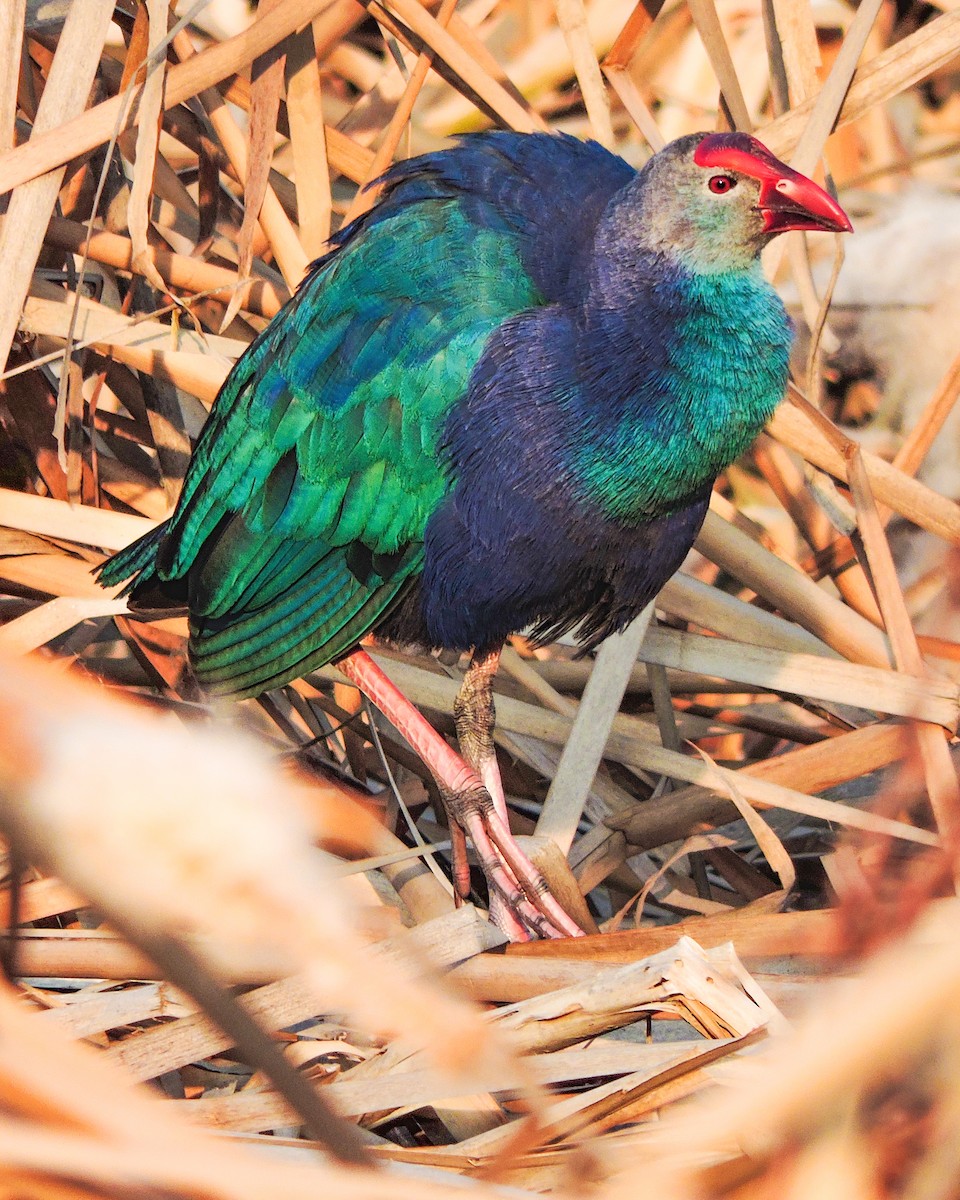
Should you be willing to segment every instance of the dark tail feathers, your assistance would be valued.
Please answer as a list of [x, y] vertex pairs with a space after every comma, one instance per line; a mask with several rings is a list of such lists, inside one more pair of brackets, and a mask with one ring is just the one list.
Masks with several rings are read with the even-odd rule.
[[135, 541], [104, 562], [97, 573], [98, 582], [105, 587], [112, 587], [129, 580], [121, 595], [129, 595], [134, 591], [149, 588], [151, 584], [159, 582], [155, 569], [158, 550], [167, 532], [167, 523], [164, 522]]

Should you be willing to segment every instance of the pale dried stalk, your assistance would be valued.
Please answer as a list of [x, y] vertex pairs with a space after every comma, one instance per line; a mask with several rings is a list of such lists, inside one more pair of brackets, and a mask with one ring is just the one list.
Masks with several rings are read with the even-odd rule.
[[[634, 1070], [633, 1087], [642, 1079], [648, 1083], [702, 1057], [721, 1058], [743, 1044], [736, 1040], [720, 1043], [683, 1043], [669, 1047], [621, 1044], [619, 1049], [593, 1043], [589, 1050], [559, 1050], [532, 1061], [540, 1083], [577, 1084], [587, 1079]], [[454, 1090], [437, 1073], [421, 1069], [401, 1070], [371, 1079], [361, 1077], [362, 1068], [375, 1060], [369, 1059], [332, 1081], [323, 1091], [342, 1115], [359, 1117], [390, 1112], [394, 1117], [429, 1106], [435, 1110], [447, 1110], [469, 1098], [462, 1089]], [[279, 1095], [261, 1090], [173, 1103], [192, 1119], [219, 1130], [244, 1131], [270, 1130], [297, 1119]], [[490, 1156], [517, 1135], [517, 1122], [504, 1123], [502, 1111], [497, 1107], [500, 1118], [495, 1128], [449, 1148], [450, 1153], [478, 1158]], [[521, 1070], [484, 1068], [479, 1076], [486, 1092], [514, 1091], [524, 1082]], [[562, 1118], [570, 1113], [566, 1106], [552, 1105], [534, 1134], [537, 1144], [554, 1136]], [[445, 1157], [444, 1148], [438, 1148], [437, 1158]]]
[[[510, 77], [529, 102], [533, 102], [567, 83], [570, 77], [569, 56], [562, 31], [551, 22], [540, 23], [535, 38], [510, 59]], [[484, 128], [490, 122], [466, 96], [455, 96], [436, 102], [424, 116], [424, 127], [432, 134], [439, 135]], [[587, 14], [592, 43], [599, 54], [614, 43], [631, 10], [631, 0], [587, 0]], [[456, 19], [451, 24], [451, 31], [457, 33]]]
[[554, 0], [558, 23], [564, 34], [572, 59], [574, 68], [591, 126], [592, 137], [611, 150], [615, 144], [610, 112], [610, 104], [605, 90], [602, 76], [590, 37], [583, 0]]
[[640, 654], [645, 660], [676, 669], [691, 670], [741, 682], [756, 689], [794, 695], [930, 721], [954, 731], [960, 716], [957, 683], [948, 679], [919, 678], [910, 673], [870, 667], [837, 660], [733, 642], [658, 626], [649, 630]]
[[[6, 986], [0, 992], [3, 1027], [11, 1032], [0, 1050], [0, 1085], [13, 1119], [0, 1123], [0, 1153], [6, 1169], [30, 1172], [32, 1188], [66, 1178], [82, 1182], [93, 1192], [159, 1191], [180, 1196], [210, 1195], [226, 1200], [272, 1200], [280, 1191], [289, 1200], [314, 1200], [321, 1194], [344, 1200], [462, 1200], [462, 1185], [439, 1182], [436, 1176], [341, 1167], [316, 1155], [307, 1165], [273, 1160], [208, 1135], [174, 1113], [173, 1106], [111, 1068], [93, 1048], [75, 1043], [26, 1011]], [[505, 1200], [502, 1190], [478, 1184], [472, 1190], [476, 1200]]]
[[[960, 544], [960, 506], [935, 492], [877, 456], [864, 451], [864, 463], [873, 492], [878, 500], [922, 528], [955, 544]], [[815, 465], [843, 482], [847, 481], [847, 468], [843, 453], [811, 419], [809, 415], [792, 403], [780, 404], [767, 426], [767, 433]], [[853, 450], [853, 444], [836, 429], [838, 443]]]
[[[834, 530], [822, 507], [815, 502], [806, 478], [786, 448], [768, 438], [762, 438], [761, 443], [754, 448], [754, 455], [768, 482], [810, 546], [817, 552], [837, 544]], [[852, 547], [839, 564], [831, 565], [830, 576], [846, 603], [863, 617], [879, 627], [881, 619], [875, 598], [860, 564], [856, 559]]]
[[[117, 1042], [106, 1052], [108, 1057], [123, 1067], [131, 1078], [148, 1080], [202, 1058], [209, 1057], [229, 1049], [232, 1041], [202, 1012], [173, 1023], [142, 1031], [142, 1035]], [[422, 954], [429, 948], [428, 958], [435, 967], [452, 966], [488, 949], [501, 939], [471, 904], [423, 923], [399, 939], [392, 939], [380, 947], [370, 946], [371, 966], [385, 951], [388, 955], [396, 942]], [[318, 1003], [316, 992], [305, 977], [297, 976], [264, 985], [245, 996], [245, 1005], [267, 1027], [274, 1030], [284, 1029], [317, 1015]]]
[[[264, 179], [262, 200], [258, 216], [259, 222], [269, 242], [288, 287], [292, 290], [300, 283], [306, 271], [307, 257], [291, 222], [287, 216], [273, 188]], [[219, 138], [221, 146], [236, 172], [238, 179], [246, 186], [249, 168], [248, 141], [216, 88], [203, 88], [198, 95]], [[197, 56], [188, 35], [181, 33], [174, 38], [173, 45], [184, 66]], [[279, 0], [278, 5], [261, 19], [265, 21], [282, 10], [285, 0]]]
[[[952, 61], [960, 51], [960, 11], [945, 13], [904, 38], [857, 70], [846, 95], [836, 124], [838, 128], [856, 120], [873, 107], [904, 91], [920, 80]], [[788, 159], [802, 137], [816, 102], [812, 97], [765, 126], [758, 134], [775, 154]]]
[[[0, 231], [0, 277], [4, 279], [3, 300], [0, 304], [0, 372], [5, 368], [23, 304], [43, 241], [44, 232], [62, 182], [64, 171], [60, 168], [19, 188], [11, 200]], [[34, 128], [38, 136], [51, 133], [56, 136], [62, 125], [84, 109], [92, 85], [113, 10], [113, 0], [89, 0], [84, 5], [71, 5], [37, 112]], [[71, 147], [68, 158], [76, 152]]]
[[127, 222], [131, 240], [132, 260], [138, 273], [143, 274], [156, 289], [163, 290], [164, 282], [154, 267], [148, 241], [149, 209], [152, 199], [155, 168], [157, 161], [162, 118], [166, 61], [165, 55], [159, 52], [166, 38], [169, 6], [166, 0], [145, 0], [149, 22], [148, 67], [139, 98], [135, 161], [132, 185], [128, 205]]
[[[282, 0], [276, 10], [254, 21], [247, 30], [226, 41], [212, 45], [189, 60], [172, 67], [168, 73], [165, 101], [167, 107], [172, 108], [248, 66], [252, 60], [320, 13], [334, 6], [331, 0]], [[95, 106], [81, 116], [64, 121], [55, 129], [37, 134], [26, 146], [19, 147], [0, 158], [0, 194], [63, 165], [71, 159], [108, 141], [119, 124], [121, 131], [135, 122], [132, 114], [124, 117], [125, 101], [118, 95]], [[91, 59], [88, 45], [83, 52]]]
[[[938, 845], [938, 838], [926, 831], [836, 802], [822, 799], [757, 778], [742, 771], [731, 771], [731, 783], [754, 805], [777, 808], [853, 828], [860, 829], [927, 845]], [[720, 786], [717, 777], [702, 764], [670, 751], [645, 744], [638, 744], [634, 752], [610, 756], [620, 758], [625, 764], [716, 790]]]
[[657, 608], [702, 628], [711, 630], [733, 640], [782, 651], [833, 657], [836, 651], [802, 627], [681, 572], [666, 583], [657, 598]]
[[26, 0], [11, 0], [0, 9], [0, 156], [15, 147], [15, 122], [17, 107], [17, 95], [25, 21]]
[[[238, 279], [249, 277], [253, 258], [253, 242], [259, 219], [262, 221], [288, 283], [295, 287], [305, 273], [307, 256], [292, 225], [283, 212], [283, 225], [279, 225], [280, 217], [270, 211], [274, 204], [280, 209], [278, 200], [269, 200], [271, 164], [286, 66], [286, 56], [282, 44], [254, 61], [251, 70], [251, 105], [246, 133], [246, 169], [243, 178], [243, 216], [237, 237]], [[230, 325], [239, 310], [239, 299], [235, 295], [228, 305], [221, 324], [223, 330]], [[264, 16], [277, 7], [279, 0], [259, 0], [258, 13]], [[285, 268], [277, 242], [278, 235], [289, 259]], [[299, 273], [292, 280], [288, 272], [294, 269]], [[275, 232], [269, 228], [270, 223], [275, 224]]]
[[[880, 605], [899, 669], [923, 678], [927, 673], [908, 613], [880, 516], [872, 494], [861, 454], [859, 450], [849, 460], [849, 474], [851, 489], [858, 512], [858, 520]], [[960, 845], [960, 788], [948, 746], [940, 730], [921, 723], [916, 730], [930, 803], [945, 847]]]
[[[734, 774], [738, 785], [744, 775], [751, 775], [800, 790], [818, 792], [901, 760], [911, 754], [915, 743], [910, 726], [891, 723], [878, 723], [808, 746], [745, 765]], [[718, 794], [712, 794], [699, 787], [687, 787], [675, 791], [668, 796], [651, 799], [627, 816], [609, 819], [610, 826], [622, 831], [630, 843], [646, 848], [660, 845], [682, 836], [694, 824], [701, 822], [720, 823], [735, 819], [734, 809]]]
[[211, 378], [223, 378], [235, 359], [246, 349], [246, 343], [234, 338], [203, 334], [185, 325], [178, 328], [153, 320], [128, 317], [104, 304], [75, 293], [65, 291], [37, 276], [31, 287], [31, 296], [25, 303], [21, 326], [27, 332], [61, 338], [67, 337], [68, 321], [75, 304], [77, 312], [75, 330], [78, 342], [116, 346], [164, 347], [205, 360], [203, 366]]
[[752, 131], [753, 124], [723, 31], [714, 0], [688, 0], [688, 6], [721, 87], [722, 94], [736, 128], [748, 133]]
[[[555, 688], [564, 692], [581, 693], [589, 674], [591, 664], [580, 660], [546, 659], [534, 662], [534, 669]], [[707, 677], [672, 671], [670, 681], [672, 690], [679, 694], [693, 692], [739, 692], [743, 689], [738, 685]], [[650, 692], [650, 674], [643, 665], [638, 663], [632, 669], [627, 692], [634, 693]]]
[[[526, 691], [547, 708], [573, 718], [578, 708], [577, 702], [559, 693], [527, 659], [522, 658], [508, 643], [501, 652], [499, 670], [510, 676], [523, 686]], [[588, 683], [593, 671], [587, 677]]]
[[649, 604], [641, 614], [621, 633], [607, 639], [601, 647], [542, 810], [535, 829], [537, 835], [551, 838], [565, 854], [570, 849], [592, 784], [603, 755], [609, 733], [621, 704], [632, 666], [636, 659], [653, 614], [653, 605]]
[[[81, 299], [76, 311], [76, 331], [80, 343], [111, 354], [113, 358], [143, 370], [156, 371], [160, 378], [167, 379], [208, 404], [212, 403], [233, 362], [247, 346], [235, 339], [211, 337], [202, 342], [192, 330], [180, 330], [176, 340], [191, 349], [171, 349], [175, 335], [171, 327], [157, 322], [126, 318], [105, 306]], [[59, 292], [61, 299], [29, 298], [24, 307], [19, 327], [26, 331], [66, 339], [70, 334], [73, 311], [63, 300], [68, 294]], [[49, 294], [57, 289], [47, 288], [38, 282], [33, 289]]]
[[896, 573], [892, 556], [880, 520], [864, 464], [862, 451], [858, 446], [848, 458], [848, 478], [857, 513], [857, 522], [864, 544], [878, 602], [898, 670], [922, 679], [926, 672]]
[[91, 573], [89, 564], [61, 553], [51, 554], [34, 553], [30, 554], [0, 558], [0, 580], [47, 595], [77, 598], [103, 599], [104, 592]]
[[736, 527], [724, 520], [714, 511], [710, 510], [695, 544], [702, 553], [772, 603], [785, 614], [849, 660], [877, 667], [887, 667], [890, 661], [888, 644], [883, 633], [840, 601], [820, 588], [803, 573], [789, 566]]
[[102, 599], [69, 597], [59, 597], [37, 607], [15, 619], [0, 626], [0, 652], [19, 655], [31, 652], [71, 629], [84, 620], [115, 615], [128, 611], [126, 600], [113, 598], [109, 593], [105, 593]]
[[705, 1036], [741, 1036], [767, 1025], [772, 1005], [765, 1010], [746, 995], [738, 979], [716, 959], [716, 952], [706, 952], [689, 937], [682, 936], [667, 950], [621, 967], [610, 967], [598, 972], [595, 978], [498, 1010], [493, 1018], [498, 1027], [510, 1031], [512, 1041], [527, 1053], [552, 1051], [636, 1021], [644, 1009], [676, 1011], [697, 1023], [690, 1000], [712, 1014], [714, 1026]]
[[[512, 1003], [593, 979], [599, 963], [631, 963], [674, 946], [678, 930], [669, 926], [646, 926], [636, 929], [563, 943], [532, 943], [512, 947], [507, 956], [481, 954], [452, 969], [450, 974], [465, 994], [482, 1002]], [[21, 931], [21, 963], [25, 975], [43, 977], [157, 980], [157, 968], [115, 935], [100, 931], [36, 929]], [[828, 911], [769, 913], [753, 906], [709, 916], [687, 918], [683, 931], [709, 949], [733, 939], [741, 954], [762, 957], [796, 953], [799, 946], [811, 954], [830, 947], [834, 933], [834, 915]], [[254, 963], [253, 969], [233, 979], [238, 984], [261, 985], [275, 980]]]
[[545, 125], [537, 115], [523, 106], [465, 50], [459, 42], [415, 0], [383, 0], [382, 4], [370, 4], [371, 11], [385, 10], [387, 14], [393, 14], [412, 32], [434, 51], [461, 80], [512, 128], [522, 132], [531, 132], [544, 129]]
[[[85, 906], [85, 899], [54, 877], [44, 877], [21, 884], [20, 907], [20, 921], [27, 923], [75, 911]], [[0, 922], [9, 927], [11, 903], [9, 891], [0, 896]]]
[[[759, 848], [780, 880], [782, 899], [786, 898], [796, 882], [796, 869], [790, 856], [779, 837], [761, 816], [747, 803], [736, 784], [735, 773], [731, 772], [721, 778], [721, 782], [740, 816], [752, 834]], [[709, 768], [715, 764], [703, 750], [698, 748], [701, 757]]]
[[[195, 1005], [173, 985], [148, 983], [133, 986], [123, 991], [89, 993], [67, 998], [66, 1002], [39, 1011], [36, 1020], [59, 1028], [76, 1038], [86, 1038], [140, 1021], [146, 1021], [166, 1017], [185, 1019], [196, 1013]], [[49, 1002], [50, 996], [45, 994], [43, 999]]]
[[[779, 1025], [783, 1020], [729, 947], [705, 954], [694, 942], [684, 936], [675, 945], [644, 960], [577, 975], [575, 980], [490, 1015], [493, 1023], [511, 1030], [511, 1041], [527, 1054], [549, 1052], [550, 1058], [535, 1063], [542, 1082], [572, 1078], [570, 1060], [562, 1048], [636, 1021], [648, 1010], [680, 1013], [709, 1038], [754, 1032], [770, 1021]], [[423, 1054], [410, 1055], [394, 1046], [381, 1055], [366, 1060], [333, 1085], [339, 1108], [352, 1113], [399, 1104], [412, 1108], [437, 1098], [436, 1085], [418, 1066]], [[277, 1099], [253, 1096], [206, 1103], [194, 1110], [205, 1119], [227, 1127], [268, 1127], [282, 1116]], [[499, 1136], [483, 1134], [469, 1144], [478, 1153], [489, 1153], [499, 1142]], [[487, 1077], [487, 1087], [499, 1090], [508, 1085], [502, 1075]], [[589, 1053], [571, 1059], [587, 1073], [591, 1068]], [[665, 1066], [655, 1047], [656, 1058], [648, 1071], [659, 1072]], [[603, 1058], [599, 1055], [593, 1069], [603, 1070]]]
[[772, 0], [777, 32], [789, 89], [790, 100], [794, 104], [802, 102], [818, 90], [819, 84], [817, 69], [821, 62], [815, 23], [809, 0]]
[[[936, 844], [937, 838], [927, 831], [834, 802], [805, 795], [798, 791], [771, 783], [740, 771], [732, 773], [741, 792], [753, 803], [817, 817], [840, 824], [895, 836], [925, 844]], [[714, 792], [719, 786], [717, 778], [701, 762], [658, 746], [656, 729], [621, 715], [615, 719], [604, 755], [625, 765], [701, 785]], [[498, 724], [501, 728], [531, 735], [553, 745], [565, 745], [571, 726], [569, 718], [507, 697], [497, 697]], [[380, 664], [395, 683], [415, 703], [442, 711], [450, 711], [458, 688], [456, 682], [394, 660], [379, 658]], [[335, 668], [324, 668], [319, 674], [336, 678]]]
[[[322, 133], [330, 168], [359, 184], [367, 177], [373, 156], [372, 152], [332, 125], [324, 125]], [[331, 30], [321, 18], [313, 21], [315, 61], [334, 43], [339, 35], [336, 30], [347, 31], [358, 22], [354, 0], [342, 0], [327, 11], [340, 19], [334, 21]], [[244, 77], [237, 77], [222, 89], [223, 98], [247, 112], [251, 106], [250, 84]], [[272, 178], [276, 184], [287, 182], [284, 176], [272, 172]], [[320, 137], [319, 124], [313, 132], [316, 137]]]
[[[427, 78], [433, 62], [434, 53], [428, 49], [419, 54], [401, 97], [387, 126], [380, 144], [373, 157], [367, 178], [354, 197], [344, 217], [344, 224], [348, 224], [374, 205], [382, 189], [374, 183], [386, 170], [391, 163], [404, 131], [407, 127], [416, 101]], [[437, 19], [440, 27], [446, 29], [453, 14], [455, 0], [442, 0]]]
[[[814, 97], [809, 118], [790, 159], [791, 167], [810, 176], [822, 158], [827, 140], [834, 127], [857, 64], [878, 16], [883, 0], [867, 0], [859, 5], [826, 80]], [[825, 326], [826, 312], [836, 275], [826, 293], [822, 305], [817, 297], [804, 236], [793, 232], [773, 246], [765, 264], [770, 278], [775, 277], [785, 248], [789, 254], [806, 322], [812, 332], [811, 361], [815, 359], [821, 343], [829, 350], [836, 349], [836, 338]], [[834, 270], [839, 270], [839, 256]]]
[[[152, 246], [148, 250], [149, 261], [161, 278], [164, 289], [175, 288], [194, 293], [202, 292], [225, 303], [236, 293], [239, 297], [239, 308], [268, 317], [274, 316], [289, 297], [289, 291], [267, 279], [254, 279], [238, 284], [236, 272], [196, 258]], [[84, 254], [91, 260], [123, 270], [139, 271], [139, 264], [133, 262], [133, 247], [129, 238], [107, 231], [96, 231], [88, 237], [85, 228], [78, 223], [55, 216], [47, 227], [46, 244], [78, 254]]]
[[312, 28], [306, 28], [288, 38], [286, 62], [286, 107], [290, 130], [290, 143], [293, 154], [300, 238], [309, 260], [317, 258], [322, 252], [331, 230], [332, 204], [328, 147], [323, 118], [321, 83]]
[[[762, 1065], [744, 1062], [740, 1069], [728, 1072], [724, 1089], [662, 1122], [654, 1134], [644, 1138], [643, 1184], [659, 1196], [674, 1198], [699, 1193], [698, 1179], [702, 1163], [741, 1152], [753, 1158], [753, 1171], [786, 1144], [801, 1145], [830, 1123], [833, 1113], [901, 1077], [907, 1080], [957, 1042], [956, 1005], [960, 990], [960, 961], [948, 931], [923, 944], [922, 936], [879, 955], [855, 981], [844, 981], [842, 988], [835, 988], [797, 1032], [771, 1046]], [[618, 1181], [609, 1187], [605, 1200], [622, 1200], [636, 1195], [639, 1177], [634, 1147]], [[902, 1021], [903, 980], [911, 983], [911, 1020]], [[692, 1161], [691, 1148], [696, 1148], [698, 1162]]]
[[813, 99], [813, 106], [806, 124], [790, 159], [791, 166], [805, 174], [811, 174], [822, 156], [827, 139], [833, 129], [856, 70], [856, 66], [879, 13], [883, 0], [865, 0], [858, 7], [826, 81]]
[[[661, 1051], [651, 1063], [620, 1078], [557, 1101], [549, 1110], [547, 1127], [540, 1132], [541, 1141], [580, 1139], [589, 1134], [589, 1127], [607, 1118], [611, 1120], [637, 1097], [651, 1093], [667, 1080], [698, 1078], [692, 1091], [711, 1082], [704, 1066], [727, 1058], [757, 1038], [748, 1036], [727, 1040], [675, 1044], [675, 1053], [668, 1056]], [[448, 1152], [449, 1158], [469, 1162], [479, 1158], [487, 1159], [507, 1149], [512, 1129], [508, 1126], [460, 1142]], [[571, 1051], [559, 1051], [549, 1056], [562, 1058]]]
[[652, 24], [652, 18], [642, 0], [638, 0], [631, 15], [626, 22], [602, 64], [603, 71], [627, 111], [654, 151], [663, 148], [665, 142], [651, 110], [630, 71], [630, 63], [639, 44], [646, 36]]
[[604, 73], [628, 113], [655, 153], [663, 148], [666, 142], [656, 123], [656, 119], [639, 88], [626, 68], [604, 62], [603, 67]]

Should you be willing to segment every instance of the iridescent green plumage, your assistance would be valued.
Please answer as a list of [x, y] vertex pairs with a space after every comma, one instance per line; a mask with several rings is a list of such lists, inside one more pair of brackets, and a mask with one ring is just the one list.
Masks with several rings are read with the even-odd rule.
[[599, 438], [580, 437], [574, 458], [585, 489], [605, 511], [628, 523], [668, 511], [689, 496], [747, 450], [779, 402], [788, 365], [790, 333], [783, 309], [771, 302], [770, 288], [756, 262], [749, 270], [685, 276], [675, 285], [681, 298], [659, 381], [648, 380], [649, 401], [640, 415], [631, 408]]
[[[421, 565], [424, 527], [448, 486], [436, 449], [448, 410], [460, 399], [489, 335], [507, 316], [542, 302], [509, 237], [475, 227], [453, 200], [404, 208], [324, 261], [235, 367], [218, 398], [193, 457], [180, 502], [153, 570], [159, 580], [188, 578], [192, 657], [197, 678], [209, 691], [257, 691], [344, 653], [375, 622]], [[120, 581], [128, 566], [121, 557], [102, 578]]]

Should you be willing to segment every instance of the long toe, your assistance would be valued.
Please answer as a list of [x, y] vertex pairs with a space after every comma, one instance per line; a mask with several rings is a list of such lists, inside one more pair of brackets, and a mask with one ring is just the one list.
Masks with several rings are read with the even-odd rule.
[[458, 823], [473, 843], [483, 872], [487, 880], [491, 899], [490, 916], [512, 941], [529, 940], [530, 936], [545, 938], [582, 936], [583, 931], [553, 897], [543, 876], [520, 847], [496, 810], [488, 793], [479, 783], [461, 791], [443, 795], [450, 820]]

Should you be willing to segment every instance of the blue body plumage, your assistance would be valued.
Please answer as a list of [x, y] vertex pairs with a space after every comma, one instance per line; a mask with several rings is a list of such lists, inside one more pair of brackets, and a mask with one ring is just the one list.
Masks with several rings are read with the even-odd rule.
[[[249, 695], [345, 654], [370, 630], [393, 640], [462, 649], [497, 645], [511, 632], [530, 626], [539, 639], [578, 627], [586, 647], [632, 619], [680, 564], [700, 527], [715, 474], [747, 447], [783, 395], [791, 333], [782, 306], [759, 272], [758, 251], [771, 234], [759, 143], [698, 135], [672, 144], [638, 173], [599, 146], [564, 137], [491, 133], [392, 168], [379, 204], [339, 235], [290, 303], [237, 363], [201, 436], [176, 514], [164, 528], [107, 563], [101, 578], [113, 584], [137, 572], [132, 595], [145, 605], [165, 594], [191, 611], [191, 653], [199, 680], [210, 690]], [[717, 175], [693, 162], [702, 144], [714, 155], [746, 156], [756, 173]], [[718, 177], [740, 185], [733, 202], [709, 191]]]

